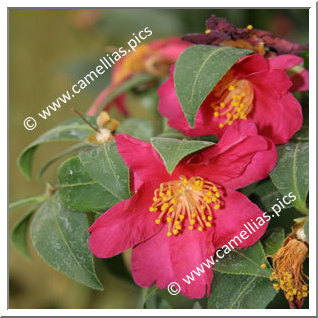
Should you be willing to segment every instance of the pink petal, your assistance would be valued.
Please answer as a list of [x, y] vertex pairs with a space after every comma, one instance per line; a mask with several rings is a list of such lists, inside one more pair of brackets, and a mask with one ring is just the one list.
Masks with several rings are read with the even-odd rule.
[[[176, 169], [185, 175], [187, 170], [194, 174], [223, 185], [230, 188], [235, 189], [243, 187], [267, 177], [269, 173], [274, 167], [276, 163], [276, 150], [274, 145], [269, 139], [257, 134], [256, 126], [253, 122], [245, 121], [238, 121], [226, 129], [224, 134], [217, 144], [202, 151], [197, 155], [198, 159], [195, 155], [191, 158], [192, 162], [181, 165]], [[197, 164], [201, 162], [206, 164]]]
[[297, 74], [291, 77], [291, 80], [293, 83], [292, 87], [290, 89], [291, 92], [297, 91], [301, 92], [308, 91], [309, 89], [309, 73], [308, 71], [304, 69], [304, 70]]
[[[284, 71], [288, 70], [288, 69], [298, 65], [303, 64], [303, 58], [293, 55], [279, 55], [281, 56], [272, 57], [268, 59], [269, 63], [271, 69], [280, 69]], [[293, 83], [292, 87], [289, 89], [292, 91], [308, 91], [309, 87], [309, 73], [308, 71], [304, 69], [303, 71], [298, 74], [293, 76], [290, 78]]]
[[155, 220], [159, 214], [149, 212], [150, 205], [151, 207], [154, 190], [158, 185], [148, 183], [141, 186], [136, 193], [129, 200], [121, 201], [107, 211], [95, 221], [88, 231], [91, 232], [89, 240], [89, 246], [92, 253], [98, 257], [103, 258], [112, 257], [139, 243], [144, 241], [159, 231], [162, 226], [155, 224]]
[[175, 62], [183, 51], [188, 47], [193, 45], [194, 44], [184, 41], [177, 37], [171, 37], [164, 39], [155, 41], [151, 43], [149, 43], [149, 46], [153, 49], [158, 50], [159, 54]]
[[279, 69], [284, 71], [294, 66], [301, 64], [303, 64], [303, 58], [300, 57], [295, 55], [278, 55], [280, 56], [271, 57], [267, 59], [269, 63], [270, 69]]
[[233, 69], [235, 72], [235, 77], [240, 78], [244, 78], [249, 75], [255, 73], [259, 72], [268, 71], [269, 70], [269, 66], [267, 61], [265, 58], [258, 54], [252, 54], [254, 55], [249, 55], [241, 58], [233, 67]]
[[116, 134], [116, 142], [119, 154], [120, 154], [128, 167], [130, 167], [134, 175], [134, 181], [136, 190], [143, 182], [156, 179], [164, 181], [164, 180], [169, 178], [169, 175], [166, 170], [162, 160], [158, 154], [149, 142], [145, 142], [137, 139], [125, 134]]
[[[213, 244], [217, 250], [225, 244], [229, 246], [228, 242], [234, 238], [238, 245], [231, 243], [234, 248], [243, 248], [251, 246], [261, 238], [265, 231], [268, 225], [267, 219], [263, 216], [263, 212], [243, 194], [239, 192], [227, 189], [227, 195], [225, 198], [225, 208], [218, 210], [214, 213], [214, 229]], [[246, 234], [240, 236], [241, 231], [246, 231]], [[254, 226], [253, 221], [258, 228], [258, 229]], [[250, 228], [249, 224], [252, 225], [253, 229]], [[239, 236], [239, 239], [235, 238], [235, 236]], [[263, 218], [262, 222], [260, 218]]]
[[209, 294], [213, 273], [211, 268], [202, 267], [206, 270], [199, 277], [194, 274], [195, 280], [188, 284], [183, 279], [187, 280], [187, 276], [194, 270], [214, 254], [215, 250], [211, 242], [212, 232], [203, 232], [186, 230], [177, 236], [168, 238], [166, 235], [166, 229], [163, 227], [162, 231], [145, 242], [138, 245], [133, 249], [132, 258], [132, 271], [135, 282], [142, 287], [149, 287], [155, 283], [159, 289], [166, 289], [171, 282], [176, 282], [180, 285], [182, 294], [190, 298], [203, 298], [207, 291]]
[[302, 110], [301, 106], [295, 97], [290, 93], [285, 91], [292, 85], [288, 84], [289, 79], [282, 71], [274, 70], [263, 76], [258, 78], [254, 75], [253, 79], [253, 83], [255, 95], [254, 100], [254, 107], [250, 116], [257, 124], [260, 134], [269, 137], [276, 144], [280, 144], [287, 143], [294, 134], [301, 128], [303, 119]]

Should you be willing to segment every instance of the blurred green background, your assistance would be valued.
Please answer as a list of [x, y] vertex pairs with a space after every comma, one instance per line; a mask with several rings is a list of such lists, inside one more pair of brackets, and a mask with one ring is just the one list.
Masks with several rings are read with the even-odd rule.
[[[147, 26], [154, 32], [149, 40], [170, 36], [179, 36], [191, 32], [201, 32], [205, 30], [205, 21], [211, 13], [226, 18], [235, 25], [242, 27], [251, 24], [256, 28], [266, 29], [277, 35], [304, 44], [308, 44], [308, 10], [238, 9], [207, 9], [201, 10], [151, 9], [9, 9], [9, 170], [9, 190], [10, 200], [24, 196], [40, 194], [45, 191], [45, 181], [55, 184], [57, 180], [56, 171], [60, 161], [49, 169], [42, 180], [36, 178], [37, 169], [59, 151], [65, 148], [65, 144], [42, 145], [35, 156], [33, 178], [28, 182], [21, 174], [16, 163], [19, 153], [30, 143], [40, 135], [57, 124], [73, 116], [70, 111], [73, 106], [84, 114], [97, 95], [109, 82], [109, 73], [105, 74], [45, 121], [41, 121], [35, 130], [27, 131], [23, 126], [23, 121], [26, 117], [35, 115], [48, 105], [97, 65], [99, 59], [105, 52], [105, 46], [125, 46], [132, 33], [140, 30]], [[9, 286], [9, 308], [138, 308], [142, 294], [141, 289], [132, 282], [129, 273], [119, 275], [121, 263], [119, 258], [96, 261], [97, 272], [106, 289], [102, 292], [93, 291], [73, 281], [52, 269], [38, 257], [31, 247], [33, 259], [31, 263], [18, 253], [10, 242], [9, 247], [9, 265], [10, 269]], [[26, 210], [22, 209], [10, 214], [10, 231], [14, 224]], [[133, 113], [142, 116], [143, 112], [136, 107]], [[180, 299], [179, 307], [189, 307]], [[129, 259], [129, 252], [125, 257]]]

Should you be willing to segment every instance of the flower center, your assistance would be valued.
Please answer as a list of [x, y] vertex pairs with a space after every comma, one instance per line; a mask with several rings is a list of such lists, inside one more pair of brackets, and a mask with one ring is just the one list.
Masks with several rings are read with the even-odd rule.
[[152, 204], [149, 209], [150, 212], [159, 212], [159, 217], [155, 220], [155, 224], [159, 224], [163, 221], [168, 223], [168, 230], [167, 235], [169, 238], [172, 234], [176, 235], [186, 227], [190, 230], [197, 229], [198, 231], [202, 231], [212, 225], [213, 215], [212, 211], [220, 209], [222, 202], [221, 196], [218, 187], [214, 183], [197, 176], [187, 179], [183, 176], [180, 176], [178, 180], [161, 183], [159, 188], [155, 190]]
[[251, 84], [248, 80], [242, 79], [235, 79], [233, 76], [233, 72], [230, 71], [221, 79], [213, 90], [213, 99], [210, 105], [214, 111], [214, 116], [220, 119], [219, 123], [219, 127], [222, 128], [226, 125], [231, 125], [235, 120], [240, 119], [246, 119], [252, 108], [253, 98], [254, 97], [253, 88]]

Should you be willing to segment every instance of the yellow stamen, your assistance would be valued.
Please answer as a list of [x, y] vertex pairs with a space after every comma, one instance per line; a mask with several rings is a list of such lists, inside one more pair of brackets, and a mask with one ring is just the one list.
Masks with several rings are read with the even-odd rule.
[[212, 92], [213, 97], [211, 107], [213, 110], [213, 116], [219, 120], [219, 128], [222, 128], [226, 125], [231, 125], [235, 120], [242, 119], [246, 119], [252, 108], [254, 96], [253, 88], [249, 81], [245, 79], [238, 79], [234, 78], [234, 74], [231, 69], [218, 83], [215, 87]]
[[159, 216], [155, 221], [156, 225], [162, 222], [166, 222], [168, 226], [167, 236], [177, 235], [188, 229], [191, 230], [196, 229], [201, 232], [212, 226], [211, 222], [213, 219], [212, 213], [220, 208], [222, 200], [220, 192], [221, 188], [212, 182], [199, 177], [191, 177], [188, 179], [181, 175], [178, 180], [161, 183], [159, 188], [155, 190], [154, 195], [153, 202], [149, 209], [150, 212], [154, 212], [159, 211]]

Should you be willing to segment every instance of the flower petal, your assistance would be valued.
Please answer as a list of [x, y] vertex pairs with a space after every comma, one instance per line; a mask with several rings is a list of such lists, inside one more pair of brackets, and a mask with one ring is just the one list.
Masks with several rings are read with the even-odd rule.
[[[261, 238], [267, 228], [269, 217], [265, 218], [262, 211], [244, 195], [239, 192], [227, 189], [227, 195], [225, 199], [225, 208], [218, 210], [214, 213], [214, 229], [213, 244], [216, 249], [222, 248], [223, 244], [228, 244], [229, 241], [233, 239], [237, 242], [237, 247], [234, 242], [232, 245], [236, 248], [243, 248], [251, 246]], [[249, 227], [248, 222], [254, 227], [255, 233], [251, 228], [249, 232], [245, 226]], [[241, 237], [240, 235], [241, 231], [248, 232]], [[252, 221], [257, 225], [258, 229], [253, 225]], [[239, 236], [238, 240], [235, 236]]]
[[107, 211], [95, 221], [88, 231], [91, 233], [89, 240], [89, 246], [92, 253], [98, 257], [105, 258], [112, 257], [147, 239], [159, 231], [162, 226], [155, 224], [155, 220], [158, 214], [149, 212], [149, 208], [152, 203], [152, 201], [154, 190], [158, 185], [150, 184], [148, 183], [141, 186], [136, 193], [129, 200], [121, 201]]
[[254, 102], [255, 106], [251, 114], [251, 119], [256, 122], [260, 133], [261, 134], [270, 138], [276, 144], [280, 144], [287, 143], [292, 136], [301, 128], [303, 119], [302, 110], [301, 106], [295, 97], [291, 93], [284, 91], [290, 88], [291, 84], [286, 74], [279, 70], [276, 70], [269, 72], [262, 77], [253, 76], [253, 85], [255, 93], [255, 98]]
[[[224, 134], [217, 144], [206, 149], [191, 158], [192, 162], [178, 167], [181, 170], [190, 171], [194, 174], [223, 185], [234, 189], [241, 188], [259, 180], [266, 178], [275, 165], [277, 158], [276, 149], [272, 141], [265, 137], [258, 135], [255, 123], [247, 121], [238, 121], [226, 129]], [[197, 164], [201, 162], [206, 164]]]
[[151, 180], [158, 179], [163, 180], [169, 177], [162, 160], [158, 154], [149, 142], [145, 142], [137, 139], [125, 134], [117, 134], [115, 138], [116, 138], [116, 142], [118, 151], [129, 168], [131, 168], [134, 175], [134, 185], [136, 190], [144, 182]]
[[178, 58], [179, 56], [187, 47], [192, 46], [192, 44], [184, 41], [182, 40], [178, 37], [171, 37], [164, 39], [160, 39], [149, 43], [149, 47], [154, 50], [158, 50], [160, 56], [163, 56], [175, 62]]
[[238, 78], [244, 78], [249, 75], [255, 73], [259, 72], [268, 71], [269, 69], [269, 65], [266, 59], [262, 56], [258, 54], [254, 54], [247, 56], [243, 57], [234, 65], [233, 69], [235, 73], [235, 77]]
[[159, 289], [166, 289], [171, 282], [176, 282], [180, 285], [182, 294], [190, 298], [203, 298], [207, 291], [209, 294], [213, 273], [211, 264], [209, 268], [203, 267], [204, 271], [199, 277], [192, 273], [193, 281], [187, 275], [191, 276], [191, 272], [201, 265], [204, 262], [214, 254], [215, 250], [211, 242], [212, 232], [203, 232], [186, 230], [177, 236], [168, 238], [166, 235], [166, 229], [162, 228], [161, 232], [144, 242], [138, 245], [133, 249], [132, 258], [132, 272], [135, 282], [142, 287], [149, 287], [155, 283]]

